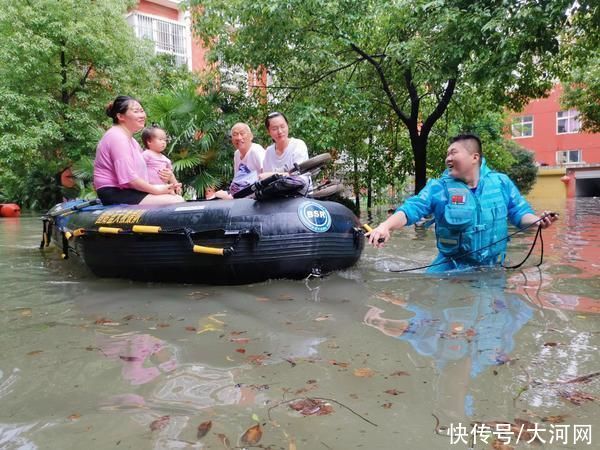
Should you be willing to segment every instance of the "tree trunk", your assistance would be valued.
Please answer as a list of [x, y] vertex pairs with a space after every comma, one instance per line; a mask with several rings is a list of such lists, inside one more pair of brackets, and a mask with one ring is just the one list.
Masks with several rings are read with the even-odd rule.
[[373, 139], [372, 135], [369, 135], [368, 142], [368, 148], [367, 171], [367, 210], [371, 211], [372, 205], [372, 160], [371, 155], [372, 151]]
[[414, 136], [411, 132], [411, 143], [415, 164], [414, 163], [415, 181], [415, 188], [414, 193], [417, 194], [425, 187], [427, 180], [426, 170], [427, 152], [427, 144], [428, 136], [418, 135]]
[[358, 216], [360, 213], [360, 185], [359, 181], [358, 160], [358, 155], [354, 152], [353, 159], [353, 166], [354, 170], [353, 179], [353, 187], [355, 194], [355, 198], [356, 212]]
[[63, 49], [60, 54], [61, 72], [61, 100], [63, 104], [68, 105], [70, 98], [67, 87], [67, 72], [66, 55]]

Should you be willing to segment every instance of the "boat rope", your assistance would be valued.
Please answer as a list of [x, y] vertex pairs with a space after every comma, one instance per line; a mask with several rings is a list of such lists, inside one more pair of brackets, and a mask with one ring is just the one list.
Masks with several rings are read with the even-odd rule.
[[[68, 241], [73, 237], [96, 234], [105, 235], [127, 235], [146, 234], [175, 235], [184, 236], [189, 243], [191, 250], [195, 253], [211, 255], [226, 256], [233, 254], [237, 245], [243, 236], [251, 236], [256, 239], [260, 236], [255, 229], [247, 229], [232, 231], [221, 229], [215, 229], [198, 231], [194, 231], [186, 227], [178, 228], [165, 229], [159, 226], [145, 225], [135, 225], [130, 229], [125, 229], [117, 227], [99, 227], [95, 229], [78, 228], [72, 231], [63, 230], [62, 235], [63, 255], [68, 255]], [[193, 235], [202, 234], [208, 233], [223, 233], [224, 236], [234, 236], [233, 243], [228, 247], [212, 247], [199, 245], [194, 242]], [[66, 259], [69, 256], [62, 256]]]
[[[422, 266], [405, 269], [392, 269], [388, 272], [401, 273], [425, 269], [441, 265], [446, 264], [450, 261], [455, 261], [476, 253], [493, 246], [503, 241], [508, 240], [515, 235], [528, 229], [537, 224], [538, 228], [533, 242], [526, 257], [520, 263], [513, 266], [508, 266], [502, 265], [503, 268], [510, 270], [516, 269], [522, 266], [528, 259], [531, 255], [539, 237], [541, 245], [541, 250], [540, 261], [536, 265], [538, 268], [543, 262], [544, 248], [541, 225], [538, 225], [547, 215], [543, 215], [541, 218], [530, 224], [514, 232], [509, 234], [505, 237], [495, 241], [490, 244], [474, 250], [463, 253], [457, 256], [447, 257], [443, 260], [439, 262]], [[556, 213], [551, 213], [548, 215], [552, 215]]]

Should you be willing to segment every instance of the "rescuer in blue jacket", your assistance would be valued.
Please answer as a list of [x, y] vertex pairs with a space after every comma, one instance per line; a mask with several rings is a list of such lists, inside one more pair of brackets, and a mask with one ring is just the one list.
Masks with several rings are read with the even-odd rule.
[[367, 235], [370, 243], [376, 247], [382, 247], [389, 239], [392, 231], [415, 223], [429, 214], [434, 214], [437, 246], [439, 253], [427, 272], [444, 272], [452, 270], [461, 270], [482, 266], [494, 266], [503, 262], [506, 248], [508, 229], [507, 220], [517, 227], [525, 227], [539, 221], [541, 228], [547, 228], [558, 218], [555, 214], [547, 211], [540, 217], [536, 216], [530, 206], [507, 175], [493, 171], [487, 166], [482, 154], [481, 140], [476, 136], [471, 134], [462, 134], [453, 138], [447, 151], [446, 164], [448, 168], [439, 179], [430, 180], [420, 193], [408, 199], [396, 212]]

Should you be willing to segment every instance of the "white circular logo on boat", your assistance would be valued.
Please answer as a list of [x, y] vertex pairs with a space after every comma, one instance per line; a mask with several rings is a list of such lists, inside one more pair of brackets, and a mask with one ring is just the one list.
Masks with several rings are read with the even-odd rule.
[[328, 231], [332, 223], [331, 216], [327, 209], [317, 203], [309, 201], [305, 201], [298, 206], [298, 216], [302, 223], [311, 231], [320, 233]]

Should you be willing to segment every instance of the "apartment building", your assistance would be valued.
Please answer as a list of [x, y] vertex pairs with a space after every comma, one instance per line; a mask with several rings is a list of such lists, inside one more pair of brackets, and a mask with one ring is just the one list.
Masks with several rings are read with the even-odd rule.
[[536, 162], [540, 165], [537, 183], [530, 195], [538, 197], [559, 197], [600, 196], [600, 133], [588, 133], [581, 131], [577, 110], [563, 108], [560, 103], [562, 85], [555, 85], [547, 98], [534, 99], [520, 112], [511, 114], [510, 136], [515, 142], [534, 153]]

